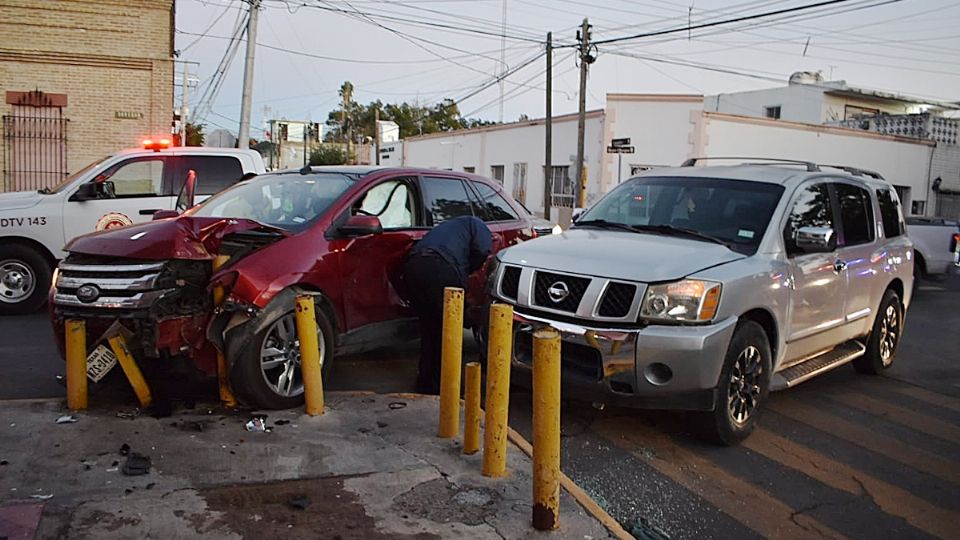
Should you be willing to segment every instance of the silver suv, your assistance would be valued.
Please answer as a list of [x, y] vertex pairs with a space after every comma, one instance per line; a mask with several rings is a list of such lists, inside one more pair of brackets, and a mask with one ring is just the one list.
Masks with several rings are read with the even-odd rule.
[[491, 279], [491, 293], [497, 301], [513, 304], [515, 317], [514, 367], [524, 371], [532, 368], [532, 330], [549, 324], [562, 334], [562, 363], [565, 392], [592, 400], [648, 408], [699, 410], [707, 436], [722, 444], [735, 444], [752, 432], [769, 391], [788, 388], [851, 361], [859, 372], [877, 374], [892, 364], [911, 297], [913, 256], [896, 191], [877, 174], [850, 168], [791, 162], [700, 167], [691, 159], [683, 167], [652, 170], [622, 183], [580, 216], [568, 232], [517, 245], [499, 253]]

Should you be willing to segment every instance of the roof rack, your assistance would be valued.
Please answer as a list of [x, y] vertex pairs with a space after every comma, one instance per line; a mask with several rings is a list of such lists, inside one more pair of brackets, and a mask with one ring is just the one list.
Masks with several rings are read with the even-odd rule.
[[712, 157], [701, 157], [689, 158], [683, 162], [682, 167], [691, 167], [696, 165], [699, 161], [712, 160], [750, 160], [767, 162], [769, 164], [781, 164], [802, 165], [806, 167], [807, 172], [816, 172], [820, 171], [819, 166], [815, 163], [807, 161], [785, 159], [758, 157], [730, 157], [726, 156], [720, 157]]
[[878, 180], [885, 181], [885, 179], [879, 172], [843, 165], [823, 165], [821, 166], [842, 170], [854, 176], [867, 176]]

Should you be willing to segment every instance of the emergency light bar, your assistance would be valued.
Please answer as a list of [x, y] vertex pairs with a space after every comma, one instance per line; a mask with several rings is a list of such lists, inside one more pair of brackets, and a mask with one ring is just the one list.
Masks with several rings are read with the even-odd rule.
[[144, 149], [150, 150], [159, 151], [163, 149], [169, 148], [170, 144], [170, 139], [162, 139], [155, 141], [147, 139], [142, 141]]

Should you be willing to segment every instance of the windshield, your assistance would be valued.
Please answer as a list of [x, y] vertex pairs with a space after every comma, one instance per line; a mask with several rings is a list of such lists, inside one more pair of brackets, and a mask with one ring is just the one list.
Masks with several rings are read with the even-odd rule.
[[187, 213], [192, 216], [249, 219], [284, 229], [293, 230], [303, 228], [321, 215], [355, 182], [355, 178], [337, 173], [318, 173], [303, 175], [296, 173], [283, 173], [262, 175], [248, 181], [240, 183], [211, 197]]
[[72, 174], [55, 186], [50, 188], [46, 188], [39, 190], [40, 193], [47, 194], [54, 194], [59, 192], [79, 177], [85, 174], [89, 171], [106, 161], [114, 156], [107, 156], [89, 164], [78, 171]]
[[612, 191], [581, 216], [576, 223], [577, 227], [599, 226], [682, 236], [725, 244], [733, 250], [751, 253], [755, 252], [771, 218], [773, 212], [783, 192], [783, 186], [768, 183], [723, 179], [671, 177], [643, 177], [628, 181]]

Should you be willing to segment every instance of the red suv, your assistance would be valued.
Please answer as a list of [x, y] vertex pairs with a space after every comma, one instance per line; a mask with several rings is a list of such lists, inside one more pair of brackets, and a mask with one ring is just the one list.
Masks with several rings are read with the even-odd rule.
[[[116, 321], [136, 336], [129, 340], [138, 358], [169, 360], [187, 357], [208, 375], [215, 375], [217, 350], [223, 351], [229, 367], [232, 387], [243, 402], [260, 408], [288, 408], [301, 403], [303, 390], [293, 310], [295, 296], [304, 292], [315, 295], [323, 371], [328, 374], [333, 357], [339, 354], [389, 346], [415, 337], [415, 320], [399, 294], [398, 271], [403, 256], [413, 244], [434, 225], [456, 216], [475, 215], [486, 222], [494, 235], [494, 251], [536, 236], [526, 212], [495, 183], [473, 175], [437, 170], [359, 167], [317, 167], [260, 175], [229, 188], [178, 216], [82, 236], [67, 245], [68, 256], [59, 266], [51, 293], [52, 322], [59, 335], [67, 317], [86, 320], [89, 344], [97, 343]], [[471, 276], [468, 304], [482, 305], [484, 275]], [[214, 304], [213, 291], [221, 286], [225, 293], [219, 306]]]

